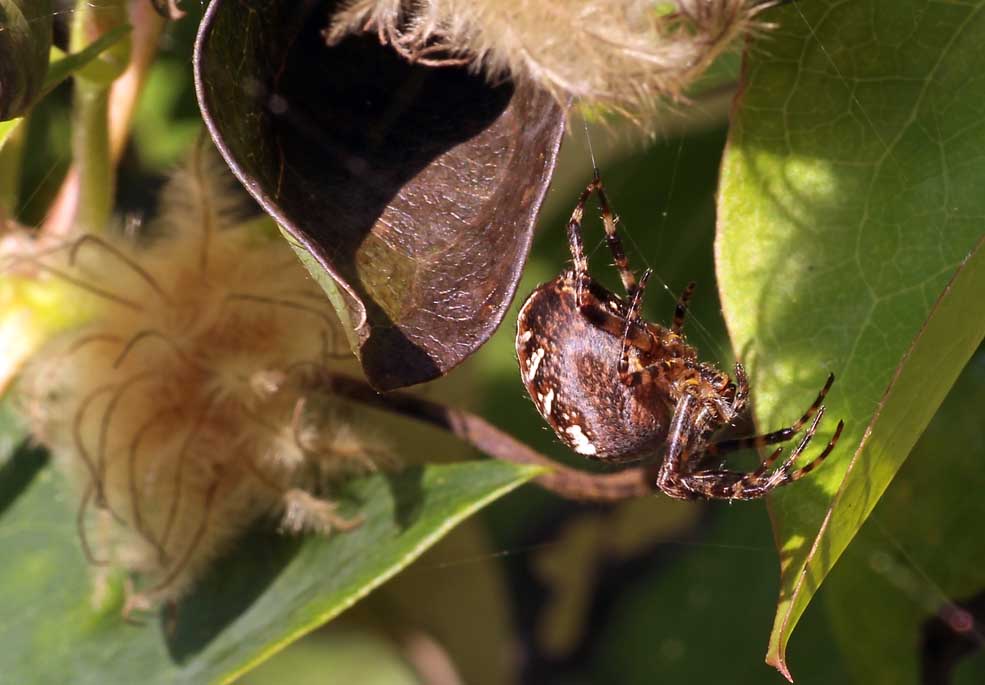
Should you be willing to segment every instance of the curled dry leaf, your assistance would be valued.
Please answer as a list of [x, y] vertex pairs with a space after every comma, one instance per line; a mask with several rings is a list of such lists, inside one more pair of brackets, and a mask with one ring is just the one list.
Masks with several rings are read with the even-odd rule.
[[408, 61], [372, 34], [348, 37], [329, 48], [323, 36], [336, 2], [307, 3], [302, 6], [266, 2], [214, 0], [203, 19], [196, 46], [195, 73], [200, 106], [212, 136], [238, 178], [292, 238], [311, 271], [332, 298], [370, 381], [380, 390], [422, 382], [443, 375], [482, 345], [499, 325], [512, 298], [529, 249], [533, 225], [552, 174], [563, 127], [563, 112], [549, 94], [505, 81], [494, 84], [462, 67], [434, 67]]

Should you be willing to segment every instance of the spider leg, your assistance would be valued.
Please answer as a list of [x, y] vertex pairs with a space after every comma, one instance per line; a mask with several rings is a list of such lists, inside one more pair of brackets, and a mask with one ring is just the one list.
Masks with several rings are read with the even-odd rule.
[[[618, 371], [622, 379], [626, 377], [629, 367], [629, 354], [634, 328], [638, 328], [641, 332], [646, 328], [641, 316], [642, 301], [646, 285], [652, 274], [651, 270], [647, 269], [642, 276], [626, 317], [622, 333], [622, 340], [620, 358], [618, 366]], [[635, 347], [640, 348], [639, 343]]]
[[[671, 377], [686, 370], [694, 369], [695, 365], [691, 360], [676, 358], [670, 358], [625, 374], [620, 376], [620, 380], [626, 385], [631, 387], [653, 383], [660, 376]], [[636, 346], [643, 350], [649, 349], [648, 347]]]
[[812, 471], [824, 461], [837, 444], [844, 426], [844, 422], [839, 422], [834, 434], [822, 452], [805, 466], [795, 470], [793, 468], [795, 462], [812, 440], [824, 411], [818, 411], [809, 429], [796, 447], [780, 467], [769, 473], [770, 467], [776, 462], [782, 452], [782, 448], [775, 450], [754, 472], [744, 473], [721, 469], [703, 470], [685, 474], [680, 477], [683, 487], [694, 496], [710, 499], [747, 500], [760, 498], [777, 488], [799, 479]]
[[566, 231], [569, 248], [572, 255], [579, 305], [583, 304], [583, 295], [587, 293], [588, 286], [591, 282], [587, 259], [585, 255], [581, 233], [581, 226], [586, 202], [595, 188], [595, 181], [594, 179], [580, 194], [576, 205], [568, 222]]
[[638, 325], [627, 326], [624, 318], [617, 313], [598, 305], [590, 292], [593, 280], [590, 274], [581, 232], [585, 206], [592, 193], [597, 191], [608, 246], [614, 257], [622, 281], [631, 302], [635, 301], [640, 287], [628, 265], [628, 261], [616, 231], [617, 220], [612, 213], [597, 168], [591, 181], [580, 194], [567, 225], [566, 234], [573, 262], [573, 277], [579, 309], [593, 324], [615, 336], [621, 336], [633, 346], [645, 351], [652, 349], [653, 342], [639, 316], [628, 316], [630, 321], [638, 320]]
[[696, 410], [700, 412], [696, 405], [696, 398], [685, 393], [677, 402], [668, 432], [667, 447], [657, 475], [656, 486], [668, 496], [679, 499], [693, 499], [703, 496], [700, 492], [693, 491], [689, 486], [687, 480], [686, 466], [689, 443], [691, 442], [693, 426], [697, 423], [694, 414]]
[[[682, 292], [676, 304], [671, 330], [676, 333], [681, 333], [688, 308], [688, 303], [692, 296], [696, 285], [695, 281], [691, 281]], [[642, 289], [642, 282], [640, 286]]]
[[[834, 381], [834, 375], [830, 374], [825, 384], [812, 404], [802, 416], [790, 426], [768, 433], [759, 435], [721, 441], [710, 444], [706, 450], [707, 454], [715, 456], [734, 451], [751, 448], [757, 448], [790, 440], [810, 421], [819, 413], [823, 412], [822, 403]], [[740, 375], [739, 371], [741, 367], [737, 364], [736, 371], [737, 382], [736, 401], [744, 383], [747, 395], [748, 389], [744, 372]]]
[[633, 273], [628, 264], [628, 260], [617, 233], [618, 217], [614, 216], [608, 201], [598, 170], [596, 168], [591, 186], [597, 191], [603, 226], [605, 231], [607, 244], [612, 255], [628, 297], [632, 301], [636, 296], [639, 286]]
[[743, 411], [747, 403], [750, 390], [748, 379], [742, 364], [737, 362], [735, 365], [735, 382], [736, 388], [734, 398], [731, 407], [731, 411], [734, 417]]

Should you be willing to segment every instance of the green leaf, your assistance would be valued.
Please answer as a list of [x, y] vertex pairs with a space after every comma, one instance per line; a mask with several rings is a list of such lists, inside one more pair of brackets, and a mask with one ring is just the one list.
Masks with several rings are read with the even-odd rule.
[[23, 116], [9, 120], [0, 122], [0, 148], [2, 148], [8, 139], [23, 120]]
[[[286, 682], [295, 685], [323, 685], [328, 680], [339, 683], [358, 683], [362, 685], [418, 685], [421, 681], [408, 664], [396, 645], [367, 630], [359, 630], [351, 627], [339, 628], [337, 623], [325, 630], [298, 641], [283, 652], [250, 673], [245, 685], [281, 685]], [[329, 672], [332, 678], [325, 677]]]
[[[90, 63], [106, 50], [115, 45], [130, 33], [131, 27], [127, 26], [121, 26], [113, 29], [102, 36], [84, 49], [76, 53], [65, 54], [53, 48], [52, 52], [59, 55], [52, 58], [50, 63], [46, 63], [48, 67], [47, 73], [37, 95], [37, 99], [47, 94], [63, 81], [77, 71]], [[7, 140], [25, 117], [19, 117], [5, 121], [0, 121], [0, 149], [2, 149]]]
[[21, 116], [31, 107], [41, 90], [48, 64], [48, 55], [52, 37], [52, 14], [50, 0], [0, 0], [0, 122]]
[[41, 94], [46, 94], [52, 90], [64, 80], [89, 64], [106, 51], [128, 36], [131, 30], [129, 25], [115, 27], [104, 34], [80, 51], [69, 54], [62, 54], [51, 61]]
[[[985, 468], [985, 435], [981, 411], [985, 398], [985, 348], [974, 356], [870, 517], [828, 579], [820, 595], [837, 635], [841, 650], [856, 682], [913, 685], [922, 682], [958, 683], [947, 672], [973, 665], [960, 662], [973, 651], [973, 636], [952, 628], [960, 625], [961, 611], [968, 610], [980, 625], [985, 607], [985, 546], [977, 522], [985, 520]], [[985, 672], [978, 663], [977, 677], [966, 682], [985, 683]]]
[[[229, 682], [296, 639], [337, 615], [406, 566], [460, 521], [541, 471], [498, 462], [479, 462], [444, 466], [414, 467], [393, 475], [377, 475], [353, 481], [342, 490], [343, 515], [362, 514], [365, 523], [350, 533], [321, 537], [296, 538], [254, 532], [177, 606], [172, 620], [154, 618], [135, 628], [120, 617], [121, 594], [116, 584], [97, 608], [93, 605], [95, 569], [87, 568], [78, 545], [71, 508], [55, 472], [45, 469], [7, 510], [0, 524], [0, 539], [7, 561], [0, 567], [0, 615], [18, 618], [0, 626], [0, 668], [12, 682], [51, 683], [195, 683]], [[16, 460], [29, 469], [31, 455]]]
[[777, 492], [770, 502], [781, 559], [781, 593], [767, 660], [789, 677], [785, 659], [786, 642], [814, 592], [870, 512], [985, 333], [985, 267], [980, 249], [971, 257], [935, 307], [935, 300], [983, 233], [985, 162], [985, 101], [973, 85], [985, 70], [979, 37], [985, 29], [985, 4], [869, 1], [796, 3], [769, 17], [781, 27], [770, 36], [768, 50], [753, 50], [746, 65], [747, 78], [723, 164], [716, 252], [723, 306], [737, 352], [750, 367], [760, 429], [788, 425], [809, 403], [830, 370], [839, 377], [827, 402], [829, 414], [817, 444], [829, 435], [837, 418], [847, 422], [841, 443], [825, 466], [806, 480]]
[[[20, 446], [28, 430], [13, 409], [9, 396], [0, 395], [0, 467], [4, 466], [9, 459], [14, 455]], [[0, 476], [0, 483], [4, 482], [2, 476]]]

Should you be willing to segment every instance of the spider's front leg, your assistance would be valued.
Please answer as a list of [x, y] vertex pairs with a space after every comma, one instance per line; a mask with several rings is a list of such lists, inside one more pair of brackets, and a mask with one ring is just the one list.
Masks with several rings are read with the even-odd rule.
[[[790, 440], [798, 433], [820, 412], [824, 411], [823, 402], [834, 381], [834, 374], [829, 374], [827, 381], [812, 404], [799, 419], [789, 426], [769, 433], [740, 438], [721, 441], [710, 444], [707, 449], [708, 454], [716, 456], [743, 449], [762, 447]], [[740, 394], [742, 397], [740, 409], [734, 409], [737, 413], [745, 403], [748, 395], [748, 382], [740, 364], [736, 364], [736, 377], [737, 389], [733, 409], [739, 403]]]
[[691, 464], [697, 463], [695, 442], [699, 440], [708, 409], [702, 408], [696, 398], [685, 393], [677, 403], [667, 439], [667, 449], [656, 482], [657, 487], [667, 495], [681, 499], [712, 499], [745, 500], [761, 498], [773, 490], [803, 477], [820, 465], [834, 448], [844, 427], [844, 422], [839, 422], [831, 439], [820, 454], [803, 467], [795, 469], [794, 464], [812, 440], [824, 413], [823, 407], [818, 408], [808, 429], [800, 442], [779, 468], [771, 470], [782, 454], [782, 448], [778, 448], [754, 471], [747, 473], [724, 469], [688, 470]]
[[697, 399], [689, 394], [684, 394], [678, 401], [671, 422], [667, 439], [667, 447], [657, 475], [656, 486], [668, 496], [679, 499], [694, 499], [702, 497], [702, 493], [693, 491], [685, 479], [690, 443], [693, 440], [697, 406]]

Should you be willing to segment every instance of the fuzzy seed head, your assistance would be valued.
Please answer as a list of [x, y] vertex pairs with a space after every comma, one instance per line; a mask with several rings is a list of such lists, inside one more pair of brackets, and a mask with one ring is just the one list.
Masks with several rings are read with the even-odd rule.
[[279, 515], [286, 530], [327, 532], [352, 526], [323, 495], [331, 483], [349, 474], [374, 469], [383, 450], [354, 425], [346, 407], [317, 389], [317, 379], [344, 340], [331, 307], [283, 238], [243, 227], [239, 220], [243, 209], [217, 162], [200, 161], [174, 178], [164, 193], [161, 218], [150, 226], [144, 241], [111, 236], [84, 236], [46, 255], [43, 260], [77, 285], [78, 305], [94, 312], [87, 324], [61, 336], [37, 355], [19, 380], [21, 403], [37, 437], [78, 485], [82, 542], [93, 563], [119, 565], [139, 575], [143, 598], [155, 601], [180, 596], [203, 570], [260, 516]]
[[377, 32], [381, 38], [410, 59], [439, 64], [435, 51], [443, 49], [449, 61], [465, 58], [494, 81], [505, 77], [530, 82], [554, 94], [562, 104], [571, 98], [588, 105], [603, 105], [634, 117], [654, 110], [662, 100], [680, 98], [685, 90], [735, 39], [757, 27], [753, 16], [768, 4], [761, 0], [611, 0], [352, 0], [333, 16], [326, 34], [329, 42], [339, 41], [346, 35], [368, 30]]

